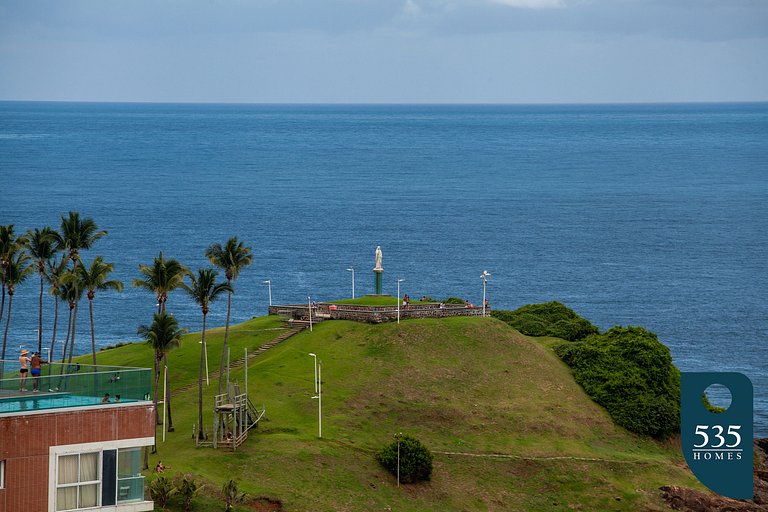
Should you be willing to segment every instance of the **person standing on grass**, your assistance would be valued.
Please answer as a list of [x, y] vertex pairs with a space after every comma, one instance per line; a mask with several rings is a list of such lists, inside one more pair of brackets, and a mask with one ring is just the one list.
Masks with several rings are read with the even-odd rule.
[[20, 368], [20, 376], [19, 391], [23, 392], [26, 391], [25, 385], [29, 370], [29, 366], [31, 360], [28, 356], [28, 350], [22, 350], [19, 358]]

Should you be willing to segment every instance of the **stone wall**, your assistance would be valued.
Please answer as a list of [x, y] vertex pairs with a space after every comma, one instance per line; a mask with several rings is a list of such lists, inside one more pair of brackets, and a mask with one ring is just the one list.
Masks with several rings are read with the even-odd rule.
[[[397, 320], [397, 306], [334, 305], [327, 303], [320, 303], [312, 312], [313, 318], [326, 319], [349, 320], [368, 323], [380, 323]], [[457, 316], [482, 316], [482, 308], [475, 307], [471, 308], [460, 305], [445, 305], [441, 308], [439, 304], [413, 304], [406, 307], [400, 307], [400, 319], [421, 318], [439, 318]], [[296, 320], [309, 320], [308, 306], [304, 304], [294, 304], [292, 305], [275, 305], [269, 307], [269, 314], [279, 315]], [[490, 310], [486, 310], [489, 315]]]

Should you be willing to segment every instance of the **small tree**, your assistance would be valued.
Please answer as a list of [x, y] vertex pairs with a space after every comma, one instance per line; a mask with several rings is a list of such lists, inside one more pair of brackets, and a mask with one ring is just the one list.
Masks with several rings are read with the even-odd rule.
[[171, 497], [178, 492], [178, 489], [174, 486], [172, 481], [167, 476], [158, 476], [156, 479], [152, 480], [149, 486], [150, 497], [163, 511]]
[[[399, 438], [399, 478], [402, 483], [413, 483], [431, 479], [433, 457], [430, 451], [418, 440], [410, 436], [404, 435]], [[377, 460], [393, 475], [398, 475], [398, 439], [382, 449], [376, 456]]]
[[182, 500], [182, 509], [186, 512], [192, 511], [192, 501], [197, 494], [202, 490], [203, 486], [198, 484], [198, 483], [192, 475], [185, 474], [177, 476], [174, 482], [175, 487]]
[[246, 494], [245, 492], [239, 492], [237, 481], [231, 479], [222, 486], [222, 491], [225, 501], [225, 512], [230, 512], [235, 504], [239, 503], [245, 500]]

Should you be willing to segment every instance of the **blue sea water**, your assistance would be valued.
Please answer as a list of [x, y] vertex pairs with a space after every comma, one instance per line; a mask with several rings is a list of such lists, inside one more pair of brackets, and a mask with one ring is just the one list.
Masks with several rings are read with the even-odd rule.
[[[19, 230], [59, 224], [61, 215], [72, 209], [91, 217], [110, 234], [83, 256], [87, 262], [97, 253], [116, 264], [115, 276], [127, 283], [161, 250], [194, 268], [207, 264], [202, 253], [208, 245], [236, 235], [254, 248], [254, 263], [236, 281], [233, 322], [266, 313], [268, 278], [275, 302], [337, 299], [351, 294], [350, 266], [356, 267], [357, 294], [373, 292], [373, 249], [382, 246], [385, 292], [395, 294], [395, 278], [402, 278], [404, 294], [465, 297], [478, 304], [482, 297], [481, 271], [490, 271], [488, 294], [492, 307], [507, 308], [558, 299], [603, 329], [616, 325], [642, 325], [657, 333], [683, 371], [743, 371], [755, 385], [755, 434], [768, 436], [768, 104], [479, 106], [195, 105], [0, 102], [0, 224], [14, 223]], [[150, 294], [127, 286], [124, 294], [101, 293], [94, 302], [98, 345], [134, 339], [137, 326], [150, 321], [156, 303]], [[38, 282], [34, 278], [16, 290], [8, 346], [33, 348], [36, 339]], [[167, 304], [185, 327], [200, 329], [200, 312], [179, 292]], [[85, 352], [91, 343], [87, 316], [81, 313], [78, 325], [78, 351]], [[223, 325], [227, 307], [224, 301], [213, 305], [208, 325]], [[46, 344], [50, 343], [50, 308], [44, 326]]]

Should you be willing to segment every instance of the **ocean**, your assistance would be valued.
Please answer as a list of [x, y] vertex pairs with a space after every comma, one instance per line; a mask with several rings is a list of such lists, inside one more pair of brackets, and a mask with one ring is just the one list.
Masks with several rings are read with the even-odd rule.
[[[488, 295], [492, 308], [513, 309], [525, 304], [559, 300], [603, 329], [616, 325], [641, 325], [655, 332], [671, 350], [676, 365], [684, 371], [740, 371], [750, 377], [755, 387], [755, 433], [768, 435], [768, 104], [556, 105], [211, 105], [0, 102], [0, 224], [14, 223], [18, 231], [58, 224], [69, 209], [90, 217], [110, 233], [82, 256], [87, 263], [97, 254], [116, 265], [114, 276], [127, 284], [124, 293], [99, 293], [94, 302], [98, 346], [136, 339], [137, 326], [151, 322], [155, 298], [129, 285], [141, 263], [149, 263], [161, 251], [195, 269], [207, 265], [204, 248], [235, 235], [253, 248], [254, 262], [235, 282], [233, 323], [266, 313], [270, 279], [274, 303], [332, 300], [351, 296], [351, 266], [355, 267], [356, 294], [373, 293], [374, 248], [383, 248], [384, 293], [396, 294], [396, 279], [403, 279], [402, 292], [414, 297], [482, 299], [482, 271], [489, 271]], [[38, 281], [36, 275], [17, 289], [9, 332], [9, 348], [36, 346]], [[169, 297], [168, 308], [190, 330], [201, 329], [200, 311], [179, 291]], [[78, 352], [89, 351], [90, 331], [86, 314], [78, 320]], [[226, 300], [213, 304], [208, 325], [224, 325]], [[44, 347], [50, 344], [53, 299], [46, 297]]]

